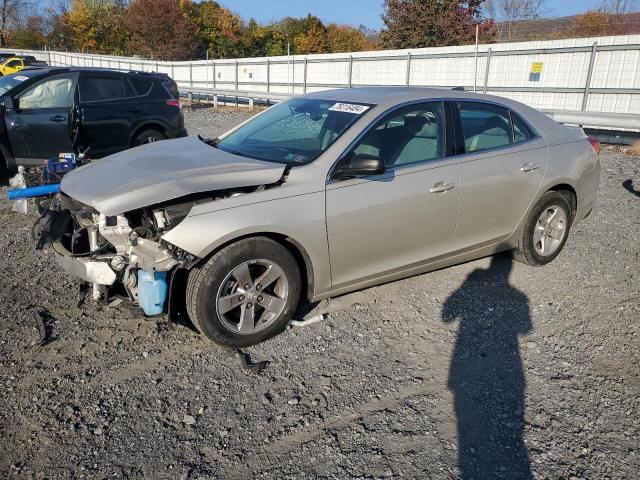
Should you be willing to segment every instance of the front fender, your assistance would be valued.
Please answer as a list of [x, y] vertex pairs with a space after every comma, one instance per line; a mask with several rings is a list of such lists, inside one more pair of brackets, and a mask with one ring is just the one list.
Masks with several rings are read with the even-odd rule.
[[309, 282], [313, 287], [312, 297], [320, 295], [330, 290], [331, 285], [325, 215], [325, 192], [312, 193], [256, 203], [205, 213], [187, 216], [181, 223], [164, 235], [163, 239], [184, 250], [201, 258], [207, 257], [224, 245], [242, 237], [269, 234], [287, 237], [301, 252], [308, 264], [307, 270], [313, 277]]

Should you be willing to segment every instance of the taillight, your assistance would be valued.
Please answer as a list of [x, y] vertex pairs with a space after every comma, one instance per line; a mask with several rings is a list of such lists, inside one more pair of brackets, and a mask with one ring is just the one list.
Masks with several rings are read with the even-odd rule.
[[166, 104], [167, 106], [171, 106], [181, 108], [181, 104], [179, 100], [175, 99], [169, 99], [171, 100], [166, 100]]
[[592, 137], [589, 137], [589, 141], [591, 144], [595, 152], [599, 155], [601, 150], [601, 142], [596, 139]]

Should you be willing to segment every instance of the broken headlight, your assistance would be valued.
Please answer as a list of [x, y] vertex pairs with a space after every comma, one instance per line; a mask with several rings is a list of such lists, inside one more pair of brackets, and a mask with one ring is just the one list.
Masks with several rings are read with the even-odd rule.
[[153, 211], [154, 219], [159, 230], [168, 230], [173, 228], [179, 224], [189, 213], [193, 206], [193, 202], [189, 202], [180, 204], [170, 205]]

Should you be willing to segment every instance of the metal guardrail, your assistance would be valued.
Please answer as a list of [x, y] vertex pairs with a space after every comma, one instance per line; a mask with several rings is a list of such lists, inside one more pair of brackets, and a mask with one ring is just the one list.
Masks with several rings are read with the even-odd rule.
[[254, 101], [262, 101], [266, 103], [275, 103], [286, 100], [293, 97], [293, 95], [278, 93], [259, 91], [227, 90], [208, 88], [185, 88], [180, 87], [181, 93], [185, 93], [191, 104], [194, 100], [194, 96], [205, 97], [211, 97], [215, 107], [218, 107], [220, 101], [232, 98], [238, 98], [247, 99], [250, 108], [254, 108]]
[[593, 128], [600, 128], [626, 130], [640, 130], [640, 114], [626, 114], [602, 112], [579, 111], [557, 110], [543, 111], [558, 122], [565, 124], [589, 126]]

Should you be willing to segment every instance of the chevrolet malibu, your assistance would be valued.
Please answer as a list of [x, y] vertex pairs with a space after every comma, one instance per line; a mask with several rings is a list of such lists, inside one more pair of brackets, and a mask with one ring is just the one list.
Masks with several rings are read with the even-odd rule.
[[419, 88], [376, 87], [317, 92], [283, 102], [211, 141], [194, 136], [141, 146], [84, 166], [67, 175], [52, 206], [33, 228], [40, 245], [50, 244], [59, 265], [92, 286], [94, 299], [108, 301], [120, 297], [140, 306], [148, 316], [183, 311], [206, 337], [225, 346], [240, 347], [258, 343], [284, 330], [301, 301], [314, 301], [509, 250], [517, 260], [534, 267], [549, 264], [561, 251], [571, 228], [587, 216], [594, 204], [600, 171], [597, 142], [588, 138], [581, 129], [563, 126], [530, 107], [507, 99], [455, 91]]

